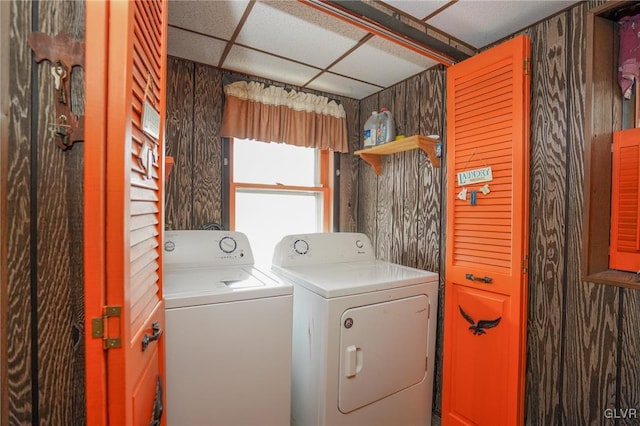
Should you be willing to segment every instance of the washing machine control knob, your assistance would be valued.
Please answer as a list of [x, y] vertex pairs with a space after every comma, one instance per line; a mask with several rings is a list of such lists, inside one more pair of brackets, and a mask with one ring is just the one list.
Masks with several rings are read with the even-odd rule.
[[293, 247], [297, 254], [303, 255], [307, 253], [309, 249], [309, 245], [308, 244], [305, 240], [299, 239], [295, 241]]
[[224, 236], [219, 242], [219, 246], [221, 250], [225, 253], [229, 254], [234, 252], [235, 251], [237, 247], [237, 243], [234, 238], [229, 236]]
[[360, 240], [356, 240], [356, 242], [355, 243], [357, 248], [362, 248], [364, 247], [364, 243]]

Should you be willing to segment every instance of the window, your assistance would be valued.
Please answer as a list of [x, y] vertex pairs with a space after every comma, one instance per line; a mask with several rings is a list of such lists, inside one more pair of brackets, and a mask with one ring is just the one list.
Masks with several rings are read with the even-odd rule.
[[231, 229], [245, 233], [249, 238], [257, 264], [270, 264], [274, 246], [284, 235], [296, 233], [325, 232], [330, 230], [331, 216], [330, 154], [328, 150], [321, 150], [290, 145], [239, 139], [232, 139], [230, 150], [231, 155], [229, 205], [230, 207], [229, 218]]

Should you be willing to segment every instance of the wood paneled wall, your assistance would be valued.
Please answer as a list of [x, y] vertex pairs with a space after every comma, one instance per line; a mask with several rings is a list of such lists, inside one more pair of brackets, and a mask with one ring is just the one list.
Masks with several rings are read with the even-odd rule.
[[[592, 4], [582, 3], [574, 8], [525, 30], [532, 42], [530, 203], [529, 296], [526, 393], [526, 425], [577, 424], [638, 425], [640, 418], [606, 418], [617, 413], [607, 410], [640, 409], [640, 290], [582, 282], [580, 269], [582, 236], [586, 14]], [[419, 164], [417, 180], [414, 168], [417, 160], [404, 153], [385, 158], [383, 174], [377, 178], [366, 164], [359, 167], [358, 230], [372, 236], [378, 255], [384, 259], [443, 273], [446, 189], [440, 184], [443, 171]], [[361, 127], [371, 111], [387, 105], [396, 117], [399, 133], [411, 134], [415, 131], [444, 134], [444, 85], [441, 71], [431, 70], [421, 75], [422, 84], [416, 86], [413, 78], [361, 101]], [[439, 321], [434, 399], [434, 411], [439, 413], [441, 401], [441, 321]], [[415, 241], [413, 228], [418, 225], [417, 246], [423, 248], [415, 259]], [[407, 99], [409, 85], [419, 94], [416, 99]], [[415, 209], [419, 214], [417, 223], [411, 214]], [[421, 123], [421, 128], [411, 127], [414, 120]]]
[[174, 157], [174, 166], [166, 184], [165, 213], [165, 224], [173, 229], [198, 229], [209, 223], [221, 224], [222, 214], [222, 147], [219, 135], [222, 118], [222, 72], [215, 68], [176, 58], [168, 57], [167, 82], [166, 154]]
[[[62, 151], [55, 144], [53, 132], [55, 98], [50, 63], [33, 64], [31, 50], [27, 43], [27, 36], [32, 31], [41, 31], [51, 35], [64, 31], [77, 40], [84, 40], [84, 2], [47, 0], [35, 3], [16, 0], [11, 5], [9, 76], [10, 115], [8, 145], [7, 198], [8, 228], [0, 231], [8, 233], [7, 269], [6, 296], [7, 353], [8, 411], [7, 416], [9, 424], [77, 425], [85, 423], [84, 364], [83, 262], [83, 208], [83, 144], [76, 144], [69, 151]], [[82, 115], [83, 82], [81, 70], [75, 68], [72, 75], [74, 111]]]
[[581, 274], [583, 198], [586, 20], [589, 3], [583, 3], [572, 9], [525, 31], [532, 38], [531, 177], [531, 219], [527, 383], [527, 418], [529, 422], [547, 424], [639, 424], [640, 418], [607, 419], [607, 410], [640, 407], [640, 381], [637, 366], [640, 361], [640, 324], [637, 320], [639, 290], [582, 282]]

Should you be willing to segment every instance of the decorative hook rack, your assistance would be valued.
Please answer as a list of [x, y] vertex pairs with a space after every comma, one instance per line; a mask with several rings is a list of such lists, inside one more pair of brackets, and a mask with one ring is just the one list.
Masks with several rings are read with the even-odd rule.
[[53, 37], [41, 32], [31, 32], [28, 37], [28, 43], [34, 52], [36, 62], [39, 63], [46, 59], [51, 63], [51, 74], [54, 81], [56, 119], [52, 129], [56, 137], [56, 144], [63, 150], [70, 149], [75, 142], [84, 141], [84, 116], [73, 114], [72, 109], [70, 92], [71, 84], [71, 74], [75, 66], [84, 67], [85, 43], [73, 40], [65, 33], [60, 33]]

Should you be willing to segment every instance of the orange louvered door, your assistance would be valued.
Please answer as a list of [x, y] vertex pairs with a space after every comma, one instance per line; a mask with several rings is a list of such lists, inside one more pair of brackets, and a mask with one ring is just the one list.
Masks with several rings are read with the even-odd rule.
[[449, 68], [447, 74], [447, 216], [442, 419], [443, 425], [517, 425], [523, 423], [526, 340], [526, 257], [528, 242], [529, 77], [528, 73], [529, 39], [521, 36]]
[[614, 132], [612, 173], [611, 232], [610, 255], [610, 268], [626, 271], [636, 272], [640, 271], [640, 129], [636, 128], [628, 130]]
[[87, 2], [87, 93], [85, 171], [85, 212], [86, 302], [87, 326], [95, 331], [94, 318], [103, 324], [103, 336], [87, 336], [87, 424], [130, 425], [165, 425], [163, 414], [164, 358], [164, 304], [162, 296], [163, 163], [164, 155], [163, 129], [165, 104], [167, 0]]

